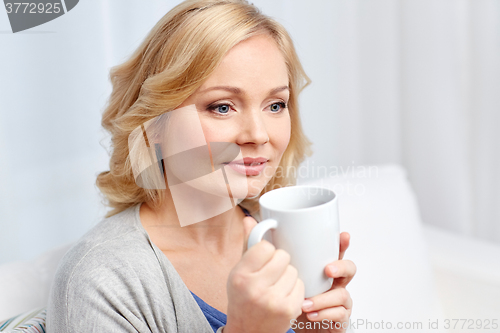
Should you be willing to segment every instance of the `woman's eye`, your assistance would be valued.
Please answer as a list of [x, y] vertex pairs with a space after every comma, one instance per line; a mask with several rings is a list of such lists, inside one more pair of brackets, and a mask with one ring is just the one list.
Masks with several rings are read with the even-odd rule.
[[207, 109], [217, 114], [225, 114], [229, 113], [230, 109], [231, 109], [230, 105], [226, 104], [217, 104], [219, 105], [214, 105], [207, 107]]
[[220, 105], [216, 107], [216, 110], [220, 113], [224, 114], [229, 112], [230, 108], [228, 105]]
[[283, 102], [278, 102], [270, 105], [270, 109], [273, 113], [277, 113], [281, 111], [287, 107], [285, 103]]

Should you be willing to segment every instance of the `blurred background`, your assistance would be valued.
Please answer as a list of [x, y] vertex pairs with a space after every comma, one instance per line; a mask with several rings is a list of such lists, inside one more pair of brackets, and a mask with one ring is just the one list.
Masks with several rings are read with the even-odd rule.
[[[305, 162], [312, 167], [336, 167], [344, 170], [362, 165], [398, 164], [404, 167], [416, 195], [423, 222], [469, 238], [500, 245], [500, 71], [500, 0], [313, 0], [254, 0], [254, 4], [283, 24], [291, 34], [304, 67], [313, 82], [304, 91], [300, 98], [302, 118], [306, 133], [313, 143], [314, 155]], [[5, 9], [0, 12], [0, 264], [21, 259], [30, 259], [44, 251], [76, 240], [102, 218], [106, 211], [95, 184], [96, 174], [107, 169], [109, 138], [100, 126], [100, 118], [110, 92], [109, 69], [127, 59], [157, 21], [171, 8], [181, 1], [168, 0], [83, 0], [71, 11], [55, 20], [23, 32], [12, 34]], [[302, 178], [314, 178], [322, 175], [307, 173]]]

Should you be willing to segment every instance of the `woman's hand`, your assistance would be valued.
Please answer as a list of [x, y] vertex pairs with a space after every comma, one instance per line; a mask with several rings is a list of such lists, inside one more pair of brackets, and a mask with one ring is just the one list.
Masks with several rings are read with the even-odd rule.
[[[328, 291], [305, 300], [302, 308], [303, 312], [297, 319], [295, 332], [309, 332], [334, 333], [345, 332], [348, 326], [353, 304], [351, 297], [345, 288], [355, 275], [356, 271], [356, 266], [351, 260], [342, 260], [346, 250], [349, 246], [350, 236], [346, 231], [340, 234], [340, 247], [339, 260], [329, 264], [325, 267], [325, 272], [327, 276], [334, 278], [332, 286]], [[314, 322], [316, 322], [316, 329], [307, 329], [307, 327], [314, 327]]]
[[[297, 270], [289, 264], [291, 256], [283, 250], [277, 249], [268, 241], [263, 240], [245, 252], [240, 260], [229, 274], [227, 285], [228, 301], [228, 312], [227, 323], [222, 332], [227, 333], [241, 333], [260, 332], [285, 333], [290, 327], [290, 321], [298, 317], [302, 312], [301, 307], [304, 300], [304, 284], [298, 277]], [[245, 241], [256, 222], [252, 217], [244, 217]]]

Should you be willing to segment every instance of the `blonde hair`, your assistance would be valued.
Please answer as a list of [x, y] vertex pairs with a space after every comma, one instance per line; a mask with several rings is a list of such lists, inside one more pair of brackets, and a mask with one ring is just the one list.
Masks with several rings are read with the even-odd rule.
[[288, 105], [291, 121], [291, 136], [289, 144], [282, 158], [277, 172], [257, 197], [245, 200], [240, 204], [254, 214], [258, 209], [258, 197], [271, 189], [295, 184], [295, 173], [290, 169], [297, 168], [306, 155], [310, 154], [310, 142], [303, 133], [298, 112], [298, 93], [311, 82], [302, 68], [290, 37], [284, 28], [274, 20], [264, 15], [253, 5], [244, 0], [187, 0], [176, 6], [160, 19], [139, 47], [126, 62], [111, 69], [110, 74], [113, 90], [102, 118], [102, 125], [111, 135], [111, 145], [110, 170], [100, 173], [97, 178], [96, 184], [105, 197], [108, 205], [112, 208], [105, 216], [111, 216], [139, 203], [148, 202], [157, 207], [162, 204], [164, 190], [140, 188], [135, 181], [129, 155], [128, 138], [132, 131], [143, 123], [164, 113], [175, 109], [187, 99], [211, 74], [217, 67], [227, 52], [238, 43], [258, 34], [268, 34], [275, 40], [284, 57], [288, 69], [290, 94]]

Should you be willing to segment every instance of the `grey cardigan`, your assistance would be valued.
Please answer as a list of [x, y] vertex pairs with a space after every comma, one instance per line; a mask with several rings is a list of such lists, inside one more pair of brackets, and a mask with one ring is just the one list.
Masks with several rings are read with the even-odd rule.
[[51, 291], [47, 311], [47, 333], [106, 332], [122, 332], [213, 333], [212, 328], [187, 287], [168, 259], [157, 246], [152, 243], [140, 221], [139, 214], [140, 205], [136, 205], [99, 223], [83, 236], [66, 254], [59, 265]]

